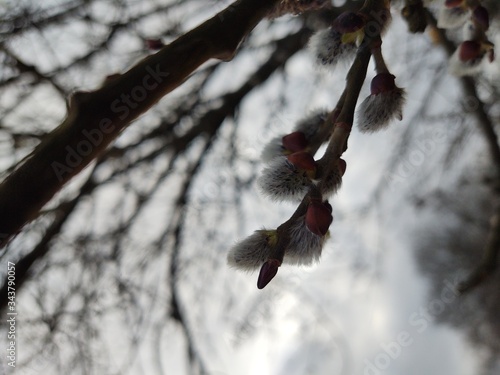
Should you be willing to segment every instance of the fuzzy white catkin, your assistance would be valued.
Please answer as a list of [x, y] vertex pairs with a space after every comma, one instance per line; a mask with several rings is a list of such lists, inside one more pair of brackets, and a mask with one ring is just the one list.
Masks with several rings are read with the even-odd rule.
[[282, 156], [284, 156], [284, 148], [282, 144], [282, 136], [281, 136], [273, 138], [270, 142], [268, 142], [262, 151], [261, 155], [261, 159], [266, 163], [270, 162], [276, 158]]
[[439, 28], [446, 29], [451, 29], [461, 27], [469, 19], [471, 15], [471, 10], [462, 8], [461, 7], [447, 8], [443, 5], [440, 9], [438, 17], [438, 22], [437, 24]]
[[259, 269], [266, 260], [267, 260], [272, 248], [270, 244], [270, 231], [264, 230], [257, 230], [250, 236], [236, 243], [230, 250], [227, 257], [227, 261], [230, 266], [246, 271], [253, 271]]
[[354, 57], [357, 49], [356, 45], [353, 43], [342, 43], [341, 38], [341, 33], [340, 33], [332, 28], [321, 30], [312, 35], [309, 41], [309, 47], [318, 65], [325, 66], [334, 67], [341, 61], [345, 61], [347, 62]]
[[276, 201], [293, 200], [301, 200], [307, 192], [312, 183], [311, 179], [307, 175], [305, 171], [298, 169], [284, 157], [280, 157], [272, 160], [268, 167], [263, 170], [262, 174], [257, 181], [259, 187], [263, 194]]
[[321, 109], [312, 112], [306, 117], [300, 120], [295, 127], [293, 131], [299, 131], [304, 133], [306, 140], [309, 141], [316, 135], [321, 126], [326, 120], [328, 116], [328, 111]]
[[326, 236], [321, 237], [311, 232], [307, 227], [305, 221], [305, 216], [301, 216], [295, 220], [291, 227], [289, 232], [290, 238], [290, 243], [285, 252], [283, 263], [295, 265], [310, 265], [320, 260], [323, 246]]
[[341, 171], [339, 167], [332, 170], [327, 176], [323, 177], [325, 180], [322, 185], [323, 189], [321, 192], [324, 198], [328, 198], [337, 192], [340, 188], [342, 184], [342, 175]]
[[402, 113], [406, 95], [404, 89], [398, 88], [396, 87], [395, 89], [374, 95], [370, 95], [361, 103], [357, 112], [358, 122], [358, 127], [360, 131], [365, 133], [370, 132], [375, 132], [385, 128], [390, 124], [390, 122], [397, 118], [400, 120], [402, 119]]

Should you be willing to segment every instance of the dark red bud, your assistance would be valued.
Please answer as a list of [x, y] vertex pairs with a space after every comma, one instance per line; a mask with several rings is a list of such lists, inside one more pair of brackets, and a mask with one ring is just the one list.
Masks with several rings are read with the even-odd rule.
[[303, 150], [307, 147], [308, 143], [307, 141], [304, 133], [299, 131], [298, 131], [285, 135], [282, 139], [282, 141], [283, 147], [287, 150], [291, 151], [292, 153], [297, 152]]
[[316, 170], [316, 163], [312, 155], [307, 152], [303, 151], [299, 151], [299, 152], [294, 153], [287, 156], [288, 161], [293, 164], [296, 168], [303, 170], [312, 171]]
[[354, 12], [344, 12], [335, 19], [333, 23], [333, 28], [339, 32], [343, 34], [347, 33], [351, 33], [359, 30], [365, 26], [366, 22], [366, 18], [361, 14]]
[[371, 95], [377, 95], [381, 93], [390, 91], [396, 89], [395, 80], [395, 76], [389, 73], [379, 73], [372, 79], [371, 84]]
[[328, 206], [322, 203], [312, 201], [309, 205], [306, 214], [306, 218], [305, 220], [307, 228], [313, 233], [319, 236], [324, 236], [328, 231], [328, 229], [333, 220], [331, 212]]
[[146, 47], [151, 50], [158, 50], [164, 47], [164, 43], [159, 39], [145, 39]]
[[346, 161], [342, 159], [339, 159], [338, 163], [339, 169], [340, 170], [342, 177], [345, 173], [346, 169]]
[[495, 53], [494, 49], [490, 49], [488, 52], [488, 60], [491, 64], [495, 59]]
[[479, 6], [474, 9], [473, 14], [473, 18], [474, 22], [482, 27], [484, 31], [488, 30], [489, 26], [489, 14], [487, 9], [482, 6]]
[[481, 55], [481, 43], [476, 41], [465, 41], [460, 44], [459, 49], [459, 59], [462, 61], [469, 61], [474, 60], [480, 57]]
[[445, 3], [445, 7], [448, 8], [453, 8], [458, 7], [463, 5], [464, 1], [465, 0], [446, 0]]
[[258, 289], [262, 289], [274, 278], [278, 271], [279, 266], [281, 265], [280, 261], [279, 261], [275, 259], [268, 259], [262, 266], [259, 275], [258, 279], [257, 284]]

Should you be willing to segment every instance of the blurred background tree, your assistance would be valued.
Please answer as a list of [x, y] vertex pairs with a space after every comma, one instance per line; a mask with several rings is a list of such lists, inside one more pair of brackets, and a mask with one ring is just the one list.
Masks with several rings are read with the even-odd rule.
[[[500, 341], [497, 257], [490, 254], [486, 263], [491, 275], [470, 292], [447, 302], [442, 291], [466, 279], [480, 262], [499, 205], [498, 168], [483, 128], [499, 132], [499, 67], [496, 61], [472, 78], [456, 78], [448, 73], [448, 58], [462, 39], [460, 31], [441, 32], [430, 24], [424, 34], [412, 34], [400, 13], [405, 6], [420, 6], [420, 1], [392, 1], [393, 20], [382, 45], [389, 65], [408, 95], [403, 121], [381, 133], [365, 135], [353, 130], [346, 155], [347, 169], [342, 188], [333, 201], [335, 219], [320, 264], [310, 268], [285, 268], [265, 291], [255, 290], [255, 275], [239, 274], [226, 266], [226, 253], [233, 243], [260, 226], [277, 226], [294, 211], [291, 205], [269, 204], [256, 190], [255, 180], [263, 166], [259, 155], [268, 141], [291, 130], [296, 122], [316, 108], [332, 109], [342, 92], [348, 67], [338, 67], [333, 74], [315, 69], [307, 43], [314, 30], [326, 27], [341, 11], [360, 8], [360, 1], [331, 1], [321, 9], [262, 21], [243, 43], [231, 63], [210, 60], [179, 87], [131, 125], [102, 155], [59, 192], [36, 218], [1, 251], [2, 307], [6, 308], [6, 263], [16, 263], [18, 369], [21, 373], [100, 374], [314, 374], [423, 373], [498, 374]], [[167, 44], [231, 4], [227, 1], [60, 0], [3, 2], [0, 23], [0, 162], [3, 180], [66, 115], [66, 99], [77, 90], [96, 90], [108, 76], [125, 71], [158, 44]], [[391, 357], [384, 348], [402, 332], [409, 332], [412, 344]], [[489, 33], [498, 46], [498, 3], [483, 0], [492, 20]], [[428, 7], [436, 17], [443, 2], [435, 0]], [[460, 329], [442, 334], [440, 322]], [[369, 92], [366, 83], [361, 97]]]

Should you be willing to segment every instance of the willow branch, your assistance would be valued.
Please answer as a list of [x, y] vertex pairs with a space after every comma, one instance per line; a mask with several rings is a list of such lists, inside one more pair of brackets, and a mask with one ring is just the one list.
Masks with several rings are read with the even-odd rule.
[[102, 152], [132, 121], [145, 112], [167, 94], [182, 84], [194, 70], [211, 58], [227, 61], [231, 60], [242, 40], [270, 10], [278, 0], [239, 0], [215, 16], [154, 54], [142, 60], [128, 71], [122, 74], [110, 77], [101, 88], [91, 92], [76, 92], [69, 101], [68, 115], [61, 125], [47, 135], [30, 156], [23, 161], [12, 174], [5, 179], [0, 186], [0, 246], [4, 246], [24, 225], [37, 217], [41, 209], [70, 179], [76, 175]]

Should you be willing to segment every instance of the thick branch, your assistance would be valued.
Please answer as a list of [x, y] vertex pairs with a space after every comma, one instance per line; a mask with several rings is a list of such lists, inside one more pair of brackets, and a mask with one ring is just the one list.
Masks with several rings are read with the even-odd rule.
[[68, 115], [62, 124], [47, 136], [28, 158], [0, 185], [0, 246], [4, 246], [25, 224], [37, 217], [41, 208], [51, 199], [60, 188], [99, 155], [120, 133], [131, 122], [146, 111], [164, 96], [182, 84], [195, 69], [212, 57], [227, 61], [233, 57], [241, 41], [269, 11], [276, 4], [278, 0], [239, 0], [212, 18], [165, 47], [157, 53], [146, 58], [125, 73], [108, 78], [102, 87], [92, 92], [78, 92], [70, 99]]

